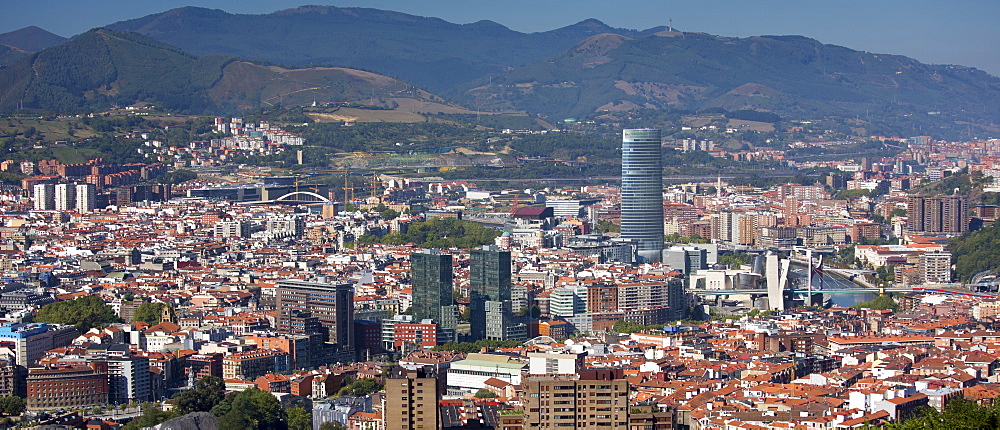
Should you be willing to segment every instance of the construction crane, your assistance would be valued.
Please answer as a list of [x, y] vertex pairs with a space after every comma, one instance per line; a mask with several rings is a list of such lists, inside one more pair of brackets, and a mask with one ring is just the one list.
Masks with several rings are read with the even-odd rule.
[[510, 215], [512, 217], [514, 217], [519, 207], [519, 201], [520, 193], [518, 192], [519, 193], [515, 193], [513, 203], [511, 208]]
[[368, 189], [370, 197], [375, 198], [377, 195], [378, 186], [377, 184], [378, 178], [375, 172], [372, 173], [371, 183], [369, 185], [359, 186], [350, 186], [349, 173], [345, 171], [343, 188], [344, 192], [344, 199], [346, 203], [354, 200], [354, 190], [363, 189]]

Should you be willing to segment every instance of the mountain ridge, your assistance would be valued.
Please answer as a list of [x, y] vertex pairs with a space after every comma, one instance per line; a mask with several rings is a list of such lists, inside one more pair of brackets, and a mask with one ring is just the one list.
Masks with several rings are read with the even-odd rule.
[[68, 39], [45, 30], [36, 26], [29, 26], [6, 33], [0, 34], [0, 68], [14, 63], [40, 50], [66, 42]]
[[69, 39], [55, 34], [33, 25], [6, 33], [0, 34], [0, 44], [10, 46], [28, 52], [37, 52], [43, 49], [63, 43]]
[[489, 20], [466, 24], [455, 24], [441, 19], [369, 8], [343, 8], [331, 6], [306, 6], [258, 15], [243, 15], [196, 7], [186, 7], [111, 24], [107, 28], [144, 34], [199, 55], [229, 55], [295, 66], [320, 65], [360, 68], [391, 76], [434, 90], [443, 90], [455, 85], [543, 59], [558, 53], [590, 35], [609, 32], [627, 35], [638, 35], [639, 31], [613, 28], [593, 19], [545, 32], [521, 33]]
[[[696, 111], [711, 109], [768, 111], [786, 118], [812, 119], [831, 115], [859, 122], [878, 122], [917, 131], [925, 126], [955, 130], [958, 124], [967, 124], [991, 132], [1000, 121], [1000, 79], [969, 66], [929, 65], [904, 56], [858, 51], [796, 35], [770, 35], [735, 38], [695, 32], [668, 31], [663, 26], [644, 30], [615, 29], [594, 18], [545, 32], [521, 33], [489, 20], [457, 25], [438, 18], [375, 9], [307, 6], [258, 15], [238, 15], [215, 9], [186, 7], [112, 24], [124, 30], [133, 29], [191, 57], [184, 62], [211, 66], [196, 79], [173, 83], [179, 89], [190, 89], [205, 99], [196, 106], [246, 110], [278, 96], [278, 104], [305, 103], [296, 96], [283, 97], [281, 90], [258, 87], [210, 94], [207, 87], [189, 87], [211, 76], [215, 81], [228, 76], [222, 68], [260, 78], [262, 69], [233, 66], [236, 58], [256, 63], [290, 65], [272, 75], [289, 94], [305, 95], [300, 88], [315, 87], [317, 98], [343, 101], [361, 95], [350, 87], [353, 78], [331, 68], [344, 67], [368, 71], [401, 80], [398, 87], [378, 87], [367, 99], [383, 96], [386, 107], [395, 103], [393, 92], [426, 99], [430, 93], [420, 93], [416, 88], [428, 88], [479, 112], [524, 112], [543, 119], [583, 118], [636, 109]], [[60, 95], [76, 101], [74, 109], [97, 99], [126, 101], [119, 88], [98, 78], [106, 88], [84, 93], [72, 79], [64, 78], [60, 85], [36, 86], [31, 94], [49, 94], [48, 102], [38, 98], [32, 106], [38, 109], [67, 109], [56, 104]], [[292, 68], [323, 65], [322, 85], [306, 82], [290, 83], [307, 75]], [[14, 81], [0, 88], [10, 108]], [[103, 67], [108, 63], [81, 58], [83, 67]], [[127, 83], [128, 94], [144, 94], [138, 83]], [[63, 64], [65, 73], [85, 73]], [[69, 58], [75, 53], [56, 49]], [[51, 52], [38, 58], [53, 60]], [[178, 110], [191, 109], [177, 102]]]
[[599, 112], [640, 108], [695, 110], [720, 107], [729, 110], [751, 109], [776, 112], [784, 116], [828, 115], [853, 116], [864, 114], [909, 115], [939, 112], [995, 123], [1000, 113], [991, 101], [1000, 98], [1000, 79], [974, 68], [951, 65], [927, 65], [905, 56], [868, 53], [834, 45], [828, 45], [803, 36], [756, 36], [745, 38], [731, 38], [700, 33], [681, 33], [667, 37], [657, 34], [629, 38], [613, 35], [592, 36], [559, 55], [461, 86], [448, 94], [468, 105], [482, 106], [486, 110], [524, 110], [555, 119], [591, 115]]
[[431, 108], [447, 110], [450, 106], [441, 98], [394, 79], [365, 71], [342, 68], [311, 68], [289, 69], [226, 56], [196, 56], [157, 40], [139, 34], [99, 28], [84, 33], [64, 44], [42, 50], [0, 71], [0, 111], [12, 111], [16, 108], [53, 113], [77, 113], [131, 105], [138, 102], [157, 105], [172, 111], [211, 114], [242, 111], [282, 105], [302, 105], [315, 101], [347, 103], [378, 97], [381, 103], [389, 105], [415, 100]]

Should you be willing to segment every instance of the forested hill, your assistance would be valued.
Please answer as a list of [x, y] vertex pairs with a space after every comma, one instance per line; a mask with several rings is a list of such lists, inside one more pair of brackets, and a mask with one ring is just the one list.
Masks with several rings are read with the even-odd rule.
[[400, 81], [372, 73], [344, 68], [317, 68], [289, 69], [243, 61], [234, 57], [196, 56], [154, 39], [135, 33], [103, 29], [89, 31], [63, 44], [51, 47], [0, 70], [0, 112], [10, 112], [18, 108], [30, 111], [49, 113], [84, 113], [116, 106], [122, 107], [145, 102], [176, 112], [202, 114], [215, 114], [280, 105], [301, 105], [315, 101], [351, 102], [386, 97], [387, 101], [409, 99], [440, 104], [440, 98]]
[[1000, 79], [976, 69], [962, 66], [928, 65], [903, 56], [866, 53], [797, 36], [770, 36], [731, 38], [698, 33], [666, 33], [632, 38], [613, 34], [594, 36], [555, 57], [466, 85], [460, 96], [466, 105], [477, 103], [490, 109], [514, 108], [558, 118], [577, 117], [597, 112], [649, 108], [704, 109], [718, 106], [729, 110], [750, 109], [771, 111], [790, 118], [832, 115], [877, 119], [916, 115], [926, 118], [994, 124], [1000, 122]]
[[612, 28], [597, 20], [589, 20], [551, 31], [535, 33], [521, 33], [489, 20], [459, 25], [439, 19], [368, 8], [343, 8], [328, 6], [304, 6], [263, 15], [231, 14], [223, 11], [194, 7], [185, 7], [109, 25], [112, 29], [138, 32], [200, 55], [227, 55], [297, 66], [326, 65], [360, 68], [395, 77], [437, 91], [490, 74], [498, 74], [507, 68], [520, 66], [555, 55], [591, 35], [610, 32], [626, 35], [640, 35], [637, 31]]
[[36, 52], [46, 48], [66, 42], [68, 39], [35, 26], [29, 26], [24, 28], [1, 34], [0, 35], [0, 45], [4, 45], [28, 52]]
[[65, 42], [69, 39], [57, 35], [35, 26], [30, 26], [17, 30], [0, 34], [0, 67], [11, 64], [33, 53], [49, 47], [57, 45]]
[[60, 112], [95, 110], [114, 105], [130, 105], [136, 101], [156, 102], [171, 109], [186, 110], [199, 110], [210, 106], [202, 91], [212, 86], [221, 76], [222, 67], [231, 60], [217, 57], [196, 57], [158, 41], [138, 34], [100, 29], [95, 29], [81, 35], [66, 43], [46, 49], [0, 71], [0, 111], [11, 111], [20, 101], [24, 108]]

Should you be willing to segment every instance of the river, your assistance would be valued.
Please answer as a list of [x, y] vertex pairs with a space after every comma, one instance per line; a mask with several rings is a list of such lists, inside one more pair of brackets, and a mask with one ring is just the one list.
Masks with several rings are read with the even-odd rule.
[[[877, 297], [877, 294], [872, 292], [864, 292], [862, 293], [844, 293], [824, 294], [824, 299], [828, 299], [832, 304], [846, 307], [850, 307], [861, 303], [870, 301]], [[835, 275], [825, 273], [818, 277], [814, 278], [814, 288], [821, 291], [820, 287], [824, 287], [834, 289], [841, 289], [860, 288], [857, 284], [842, 277]], [[805, 273], [806, 269], [802, 266], [794, 266], [790, 273], [790, 278], [797, 279], [803, 287], [806, 285]]]

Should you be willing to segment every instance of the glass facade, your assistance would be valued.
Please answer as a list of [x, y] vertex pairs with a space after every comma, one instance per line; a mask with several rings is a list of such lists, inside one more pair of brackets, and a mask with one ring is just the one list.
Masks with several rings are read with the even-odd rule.
[[643, 262], [660, 262], [664, 242], [662, 181], [663, 173], [660, 129], [624, 129], [623, 134], [622, 158], [621, 219], [621, 238], [638, 240], [638, 254]]
[[442, 253], [438, 250], [434, 249], [411, 254], [412, 302], [412, 312], [415, 322], [419, 322], [425, 319], [430, 319], [439, 325], [440, 332], [439, 341], [443, 343], [454, 339], [455, 329], [457, 325], [457, 317], [453, 297], [453, 286], [452, 255]]
[[509, 340], [518, 330], [511, 330], [518, 324], [512, 312], [511, 297], [511, 255], [509, 251], [502, 251], [493, 245], [470, 250], [470, 288], [471, 332], [472, 340], [488, 339], [495, 340]]

